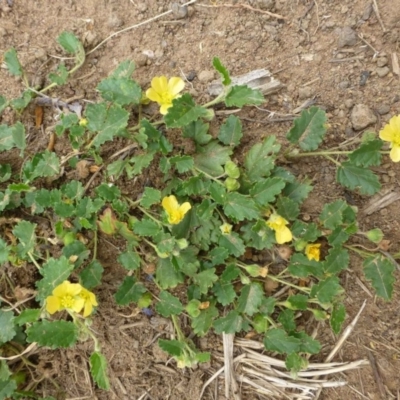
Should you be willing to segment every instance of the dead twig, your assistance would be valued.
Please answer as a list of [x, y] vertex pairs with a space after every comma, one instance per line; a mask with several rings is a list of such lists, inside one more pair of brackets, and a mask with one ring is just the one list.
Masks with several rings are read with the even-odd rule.
[[368, 348], [367, 350], [367, 354], [371, 368], [372, 368], [374, 379], [376, 383], [377, 384], [381, 399], [385, 399], [386, 398], [385, 391], [381, 376], [375, 359], [372, 353]]
[[386, 32], [386, 29], [381, 18], [378, 7], [377, 2], [376, 0], [373, 0], [373, 9], [375, 13], [383, 31], [384, 32]]

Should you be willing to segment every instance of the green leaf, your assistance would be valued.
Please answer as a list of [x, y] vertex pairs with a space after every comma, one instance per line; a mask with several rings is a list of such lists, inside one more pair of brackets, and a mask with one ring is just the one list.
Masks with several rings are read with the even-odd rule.
[[0, 114], [8, 105], [7, 99], [3, 96], [0, 95]]
[[[207, 186], [208, 186], [208, 182], [205, 182], [203, 178], [199, 176], [193, 176], [187, 179], [182, 183], [182, 188], [187, 195], [196, 195], [205, 194]], [[210, 210], [212, 215], [212, 210], [215, 208], [212, 202], [208, 199], [204, 199], [201, 204], [197, 209], [201, 215], [206, 210]], [[202, 211], [199, 210], [202, 209]]]
[[141, 259], [139, 255], [136, 252], [132, 251], [126, 251], [128, 252], [121, 253], [117, 258], [119, 263], [127, 270], [135, 270], [141, 267]]
[[23, 70], [18, 58], [16, 50], [13, 47], [5, 52], [3, 58], [8, 70], [12, 75], [17, 76], [22, 76], [23, 74]]
[[229, 147], [222, 146], [216, 141], [211, 141], [206, 145], [200, 148], [194, 157], [194, 161], [195, 167], [204, 172], [214, 177], [224, 174], [224, 169], [222, 166], [229, 160], [233, 150]]
[[196, 105], [193, 99], [189, 93], [185, 93], [180, 97], [173, 100], [173, 105], [169, 108], [167, 113], [164, 118], [167, 128], [179, 128], [187, 125], [192, 122], [197, 120], [201, 117], [207, 117], [210, 111], [203, 107]]
[[67, 82], [68, 78], [68, 71], [63, 63], [58, 66], [56, 73], [51, 73], [49, 74], [49, 78], [52, 83], [56, 83], [58, 85], [63, 85]]
[[317, 277], [321, 277], [323, 275], [323, 271], [321, 263], [314, 260], [310, 260], [303, 254], [298, 253], [294, 253], [291, 258], [288, 268], [289, 273], [295, 276], [304, 278], [312, 275]]
[[189, 124], [183, 127], [183, 137], [193, 139], [197, 144], [202, 145], [206, 144], [213, 138], [208, 132], [209, 128], [209, 124], [205, 123], [201, 120], [197, 120], [192, 122]]
[[12, 135], [12, 129], [6, 125], [2, 124], [1, 126], [0, 124], [0, 151], [9, 150], [13, 148], [14, 146], [14, 141]]
[[83, 51], [83, 47], [80, 41], [79, 40], [73, 33], [69, 32], [62, 32], [57, 39], [58, 42], [65, 51], [71, 54], [75, 54], [79, 53]]
[[33, 92], [29, 90], [25, 90], [22, 95], [21, 97], [14, 99], [10, 101], [10, 105], [17, 111], [21, 111], [27, 107], [31, 100], [33, 96]]
[[236, 297], [236, 293], [232, 284], [231, 283], [221, 282], [217, 281], [214, 286], [212, 290], [215, 295], [217, 300], [221, 305], [226, 306], [230, 304], [234, 301]]
[[242, 240], [236, 232], [232, 232], [228, 235], [221, 235], [218, 243], [220, 247], [225, 248], [228, 252], [236, 257], [240, 257], [245, 251], [245, 246]]
[[61, 256], [59, 259], [49, 258], [40, 271], [41, 275], [44, 276], [42, 280], [35, 282], [38, 289], [38, 293], [36, 298], [42, 306], [46, 297], [50, 296], [54, 288], [69, 278], [70, 275], [74, 268], [74, 265], [68, 261], [68, 260], [65, 256]]
[[184, 275], [180, 272], [175, 267], [169, 257], [164, 259], [159, 259], [156, 272], [156, 277], [157, 281], [162, 289], [174, 288], [180, 283], [184, 282]]
[[33, 180], [38, 177], [50, 177], [59, 174], [60, 168], [60, 161], [56, 154], [47, 150], [43, 152], [35, 154], [32, 160], [25, 163], [23, 170], [24, 179], [28, 182]]
[[259, 90], [251, 89], [250, 87], [243, 85], [232, 86], [225, 98], [225, 103], [227, 107], [242, 107], [245, 105], [260, 105], [265, 102], [264, 96]]
[[145, 187], [142, 198], [141, 197], [140, 202], [141, 206], [147, 209], [151, 207], [152, 205], [160, 203], [161, 199], [161, 193], [159, 190], [149, 187]]
[[290, 309], [285, 309], [279, 314], [278, 319], [278, 323], [279, 321], [287, 332], [291, 332], [295, 331], [296, 327], [296, 323], [294, 319], [294, 311]]
[[17, 389], [17, 384], [15, 380], [13, 379], [9, 379], [7, 380], [0, 380], [0, 400], [6, 400], [10, 398], [14, 394], [16, 389]]
[[334, 305], [331, 315], [330, 322], [331, 327], [335, 334], [339, 334], [346, 316], [346, 310], [344, 304], [340, 303]]
[[221, 205], [225, 204], [226, 193], [226, 189], [221, 185], [218, 183], [214, 181], [209, 186], [209, 190], [211, 198], [217, 203]]
[[248, 179], [252, 182], [257, 182], [259, 178], [266, 177], [270, 174], [270, 172], [274, 167], [276, 156], [280, 149], [280, 145], [276, 141], [275, 136], [267, 136], [262, 143], [259, 143], [253, 146], [247, 154], [245, 158], [244, 165], [246, 169]]
[[204, 336], [208, 331], [212, 325], [213, 321], [218, 315], [218, 311], [214, 305], [210, 305], [207, 309], [201, 311], [198, 317], [192, 318], [192, 325], [193, 331], [196, 335], [200, 336]]
[[235, 310], [231, 310], [226, 316], [218, 319], [214, 321], [213, 325], [216, 333], [219, 334], [223, 333], [232, 334], [244, 330], [248, 329], [248, 322], [244, 320], [244, 318]]
[[364, 167], [379, 166], [381, 162], [381, 155], [380, 151], [383, 145], [382, 141], [378, 139], [372, 140], [362, 144], [354, 151], [349, 155], [349, 159], [354, 165]]
[[194, 163], [194, 159], [190, 156], [174, 156], [176, 157], [171, 157], [170, 160], [171, 164], [175, 166], [179, 173], [184, 173], [193, 169]]
[[260, 334], [262, 333], [266, 333], [268, 330], [270, 326], [269, 318], [265, 316], [262, 314], [256, 314], [253, 318], [252, 325], [255, 331]]
[[363, 265], [364, 273], [366, 278], [371, 281], [372, 285], [379, 296], [386, 300], [390, 300], [392, 296], [395, 279], [393, 274], [395, 269], [394, 265], [386, 258], [382, 255], [378, 255], [374, 257], [369, 257], [363, 261]]
[[97, 133], [92, 142], [93, 146], [97, 148], [107, 141], [113, 140], [114, 136], [120, 134], [126, 128], [129, 117], [129, 112], [119, 106], [120, 105], [114, 104], [108, 107], [105, 103], [99, 103], [95, 104], [88, 104], [85, 113], [88, 123], [87, 128], [90, 132]]
[[307, 183], [301, 183], [296, 181], [296, 182], [291, 183], [287, 183], [282, 193], [285, 196], [299, 204], [300, 204], [306, 199], [313, 188], [312, 186]]
[[[0, 381], [6, 381], [11, 375], [11, 371], [10, 371], [6, 361], [5, 360], [1, 360], [0, 363]], [[0, 398], [1, 400], [1, 396]]]
[[132, 75], [135, 69], [135, 64], [133, 61], [129, 60], [124, 60], [126, 61], [121, 62], [118, 66], [111, 74], [112, 77], [117, 78], [130, 78]]
[[285, 363], [286, 368], [293, 374], [295, 375], [302, 370], [306, 369], [308, 366], [308, 360], [303, 358], [298, 354], [296, 353], [292, 353], [287, 356]]
[[185, 345], [186, 344], [182, 342], [177, 340], [169, 340], [159, 339], [158, 342], [159, 347], [170, 355], [176, 357], [180, 356], [184, 354]]
[[210, 251], [209, 254], [211, 265], [214, 266], [221, 264], [223, 264], [229, 254], [228, 250], [225, 248], [216, 247]]
[[322, 141], [326, 133], [326, 120], [327, 120], [325, 111], [317, 107], [310, 107], [309, 109], [303, 110], [300, 116], [294, 120], [294, 125], [288, 133], [287, 138], [291, 143], [296, 144], [298, 143], [301, 149], [305, 151], [311, 151], [317, 149], [319, 145]]
[[13, 338], [16, 334], [16, 332], [14, 326], [14, 316], [13, 312], [9, 311], [4, 311], [0, 308], [0, 327], [1, 325], [0, 334], [0, 345], [1, 345], [13, 339]]
[[148, 167], [152, 161], [155, 153], [152, 151], [147, 153], [146, 153], [135, 156], [130, 159], [129, 162], [134, 164], [134, 166], [132, 167], [128, 165], [126, 168], [128, 177], [130, 179], [134, 176], [136, 176], [142, 173], [143, 169]]
[[195, 285], [199, 286], [200, 293], [205, 294], [207, 294], [209, 288], [213, 286], [213, 282], [214, 283], [218, 280], [218, 276], [215, 273], [215, 268], [211, 268], [203, 271], [195, 275], [192, 279]]
[[337, 226], [327, 237], [329, 244], [333, 247], [339, 247], [349, 239], [350, 235], [346, 232], [342, 226]]
[[127, 305], [132, 302], [137, 302], [143, 294], [148, 290], [144, 287], [142, 283], [136, 281], [135, 277], [131, 276], [127, 276], [122, 283], [115, 294], [115, 299], [118, 305]]
[[15, 146], [22, 151], [26, 148], [26, 136], [25, 129], [24, 125], [20, 122], [18, 122], [12, 126], [11, 127], [12, 136], [14, 143]]
[[231, 84], [231, 79], [228, 71], [222, 63], [218, 57], [214, 57], [213, 60], [213, 65], [216, 70], [221, 74], [222, 80], [222, 84], [225, 86], [227, 86]]
[[40, 309], [25, 309], [16, 317], [15, 318], [15, 324], [19, 326], [26, 325], [24, 324], [36, 322], [39, 318], [41, 314], [42, 310]]
[[250, 316], [254, 314], [258, 311], [264, 297], [264, 293], [262, 288], [260, 284], [256, 283], [252, 283], [244, 286], [241, 291], [237, 304], [237, 312], [244, 313]]
[[349, 254], [347, 250], [341, 247], [331, 248], [328, 255], [325, 260], [322, 264], [325, 274], [330, 275], [337, 275], [341, 270], [347, 269], [349, 262]]
[[8, 259], [10, 249], [6, 242], [2, 239], [0, 237], [0, 265], [2, 265], [9, 260]]
[[298, 310], [306, 310], [307, 308], [308, 300], [308, 296], [307, 296], [300, 294], [295, 294], [297, 295], [292, 295], [287, 298], [287, 302], [289, 302], [291, 309]]
[[91, 373], [94, 381], [100, 389], [109, 390], [110, 386], [109, 380], [107, 376], [107, 361], [104, 355], [97, 351], [92, 353], [89, 360]]
[[260, 313], [265, 316], [271, 315], [274, 312], [276, 304], [276, 299], [272, 297], [264, 297], [262, 301], [261, 305], [259, 309]]
[[299, 352], [300, 346], [300, 340], [292, 336], [288, 336], [286, 332], [282, 329], [273, 328], [268, 331], [265, 335], [263, 342], [266, 349], [277, 352], [281, 354], [290, 354], [295, 352]]
[[343, 220], [343, 213], [348, 207], [347, 203], [341, 200], [336, 200], [335, 202], [328, 204], [324, 205], [323, 209], [320, 216], [320, 220], [324, 227], [330, 229], [334, 229], [338, 226], [342, 224]]
[[0, 184], [9, 180], [12, 174], [11, 169], [11, 165], [9, 164], [0, 164]]
[[27, 335], [27, 342], [36, 342], [41, 346], [49, 347], [53, 349], [60, 348], [67, 348], [72, 346], [77, 342], [79, 335], [79, 329], [73, 322], [63, 321], [50, 321], [45, 320], [33, 323], [26, 331]]
[[308, 224], [298, 220], [296, 220], [291, 227], [292, 234], [297, 238], [301, 239], [306, 242], [313, 242], [317, 240], [321, 235], [321, 231], [320, 231], [315, 223], [308, 223]]
[[274, 177], [274, 178], [261, 179], [251, 188], [250, 193], [254, 198], [257, 203], [261, 206], [265, 207], [268, 203], [272, 203], [277, 195], [281, 193], [286, 184], [282, 179]]
[[321, 348], [321, 344], [316, 340], [311, 337], [304, 332], [296, 332], [292, 335], [294, 336], [300, 340], [300, 347], [299, 351], [303, 353], [314, 354], [316, 354], [320, 352]]
[[159, 224], [153, 220], [149, 218], [146, 217], [139, 221], [136, 221], [133, 227], [133, 231], [138, 235], [143, 236], [150, 236], [150, 237], [154, 236], [159, 233], [161, 228]]
[[101, 81], [97, 88], [104, 100], [123, 106], [134, 104], [136, 105], [140, 103], [142, 95], [141, 87], [133, 80], [129, 78], [123, 77], [116, 78], [112, 76]]
[[35, 230], [37, 225], [26, 221], [22, 220], [14, 227], [13, 232], [14, 236], [18, 239], [19, 242], [17, 246], [17, 251], [20, 258], [25, 258], [28, 253], [33, 253], [36, 242], [36, 237]]
[[328, 304], [332, 302], [337, 295], [343, 291], [339, 283], [339, 278], [336, 276], [331, 276], [320, 282], [317, 284], [313, 285], [311, 290], [310, 297], [317, 297], [318, 301], [323, 304]]
[[350, 162], [343, 162], [337, 170], [337, 181], [344, 186], [352, 190], [359, 189], [361, 194], [372, 195], [379, 191], [381, 187], [377, 176], [373, 172], [368, 169], [361, 167], [355, 165]]
[[218, 136], [219, 140], [226, 145], [233, 147], [238, 146], [243, 135], [242, 132], [242, 124], [240, 120], [237, 116], [230, 115], [225, 122], [220, 128]]
[[236, 192], [231, 192], [226, 195], [224, 207], [225, 214], [229, 217], [234, 221], [252, 220], [258, 218], [260, 213], [254, 201], [250, 198]]
[[294, 220], [299, 215], [300, 211], [298, 203], [297, 203], [289, 198], [285, 197], [280, 197], [276, 203], [276, 206], [278, 214], [288, 220]]
[[172, 315], [177, 315], [182, 312], [184, 308], [182, 304], [178, 298], [172, 295], [166, 291], [161, 291], [159, 295], [159, 300], [155, 307], [156, 311], [164, 317], [169, 317]]

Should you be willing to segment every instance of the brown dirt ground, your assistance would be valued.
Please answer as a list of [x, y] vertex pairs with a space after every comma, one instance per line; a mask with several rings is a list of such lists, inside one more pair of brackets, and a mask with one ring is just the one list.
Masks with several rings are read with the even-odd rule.
[[[99, 99], [94, 87], [121, 61], [132, 58], [136, 63], [135, 79], [146, 88], [154, 75], [181, 76], [194, 72], [197, 77], [187, 85], [199, 102], [211, 100], [206, 93], [207, 82], [198, 80], [201, 71], [211, 71], [212, 57], [218, 55], [233, 76], [266, 67], [287, 86], [268, 98], [262, 109], [247, 108], [238, 115], [244, 118], [245, 148], [269, 133], [283, 138], [291, 122], [272, 122], [267, 119], [271, 111], [278, 117], [289, 113], [307, 99], [315, 97], [317, 105], [326, 109], [331, 120], [327, 144], [337, 144], [356, 134], [351, 128], [350, 118], [351, 104], [366, 104], [379, 116], [377, 124], [368, 128], [377, 131], [392, 116], [400, 113], [400, 78], [391, 72], [381, 78], [377, 73], [377, 61], [386, 55], [392, 72], [391, 54], [400, 50], [400, 8], [397, 0], [377, 0], [383, 27], [374, 11], [366, 12], [373, 2], [365, 0], [266, 0], [216, 1], [200, 0], [189, 8], [189, 16], [183, 19], [169, 15], [114, 37], [88, 56], [85, 64], [67, 85], [52, 92], [50, 96], [65, 99], [78, 95], [87, 100]], [[35, 362], [41, 362], [39, 371], [52, 378], [60, 387], [59, 394], [48, 378], [41, 383], [43, 394], [72, 399], [196, 399], [203, 384], [221, 365], [222, 343], [220, 338], [209, 335], [199, 343], [202, 349], [212, 351], [212, 362], [195, 370], [179, 371], [155, 345], [156, 339], [170, 329], [168, 321], [158, 317], [149, 318], [131, 308], [117, 309], [112, 296], [125, 273], [113, 263], [122, 244], [101, 238], [99, 258], [106, 268], [103, 287], [97, 293], [100, 305], [93, 327], [98, 334], [108, 360], [112, 390], [106, 393], [94, 388], [90, 381], [86, 361], [91, 344], [82, 344], [70, 351], [37, 352]], [[62, 54], [54, 39], [64, 30], [73, 31], [82, 39], [88, 51], [116, 31], [144, 21], [169, 9], [170, 1], [162, 0], [10, 1], [0, 0], [0, 56], [11, 46], [15, 47], [28, 74], [40, 85], [48, 72], [56, 67]], [[400, 285], [396, 284], [393, 301], [386, 303], [374, 297], [362, 284], [368, 288], [358, 259], [354, 258], [350, 269], [341, 276], [348, 295], [345, 302], [350, 322], [366, 298], [367, 305], [356, 327], [335, 360], [367, 359], [367, 348], [376, 360], [385, 392], [381, 394], [370, 367], [347, 373], [348, 387], [324, 390], [319, 399], [381, 399], [399, 398], [400, 344], [400, 324], [399, 315]], [[350, 199], [360, 210], [360, 227], [364, 231], [376, 227], [382, 228], [394, 251], [399, 251], [400, 236], [398, 202], [367, 216], [361, 212], [370, 199], [346, 192], [334, 181], [334, 166], [317, 158], [290, 166], [294, 174], [312, 177], [316, 188], [302, 210], [312, 216], [320, 211], [324, 202], [340, 198]], [[29, 109], [22, 115], [29, 132], [29, 153], [46, 148], [48, 139], [42, 130], [35, 128], [33, 110]], [[377, 170], [383, 183], [382, 192], [397, 190], [399, 167], [387, 161]], [[0, 68], [0, 93], [9, 98], [17, 98], [23, 86]], [[343, 26], [351, 26], [365, 41], [358, 38], [354, 45], [338, 49], [338, 35]], [[324, 345], [321, 360], [334, 346], [336, 338], [323, 326], [318, 338]], [[223, 399], [223, 379], [218, 384], [205, 394], [205, 399]], [[10, 274], [16, 284], [26, 285], [29, 268]], [[142, 182], [126, 182], [125, 189], [135, 198], [140, 191]], [[260, 399], [264, 397], [244, 391], [242, 399]], [[55, 123], [49, 110], [45, 118], [45, 128]], [[281, 14], [286, 20], [270, 17], [265, 10]], [[365, 70], [370, 73], [364, 86], [359, 83]], [[61, 141], [54, 150], [61, 156], [65, 151]], [[116, 151], [120, 144], [114, 142], [110, 151]]]

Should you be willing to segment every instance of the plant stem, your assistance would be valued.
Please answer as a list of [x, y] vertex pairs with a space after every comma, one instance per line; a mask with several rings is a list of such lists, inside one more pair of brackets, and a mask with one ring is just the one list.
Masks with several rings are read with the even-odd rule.
[[288, 154], [288, 157], [291, 158], [295, 158], [313, 156], [318, 156], [337, 155], [345, 155], [350, 154], [354, 151], [317, 151], [315, 152], [307, 152], [296, 154]]
[[278, 282], [286, 286], [289, 286], [295, 288], [300, 291], [302, 291], [308, 294], [310, 293], [310, 289], [309, 288], [301, 287], [286, 281], [280, 279], [272, 275], [268, 275], [268, 279], [269, 278], [274, 281]]
[[92, 261], [95, 261], [97, 256], [97, 243], [98, 241], [97, 230], [94, 230], [94, 239], [93, 256]]
[[29, 252], [27, 253], [32, 262], [37, 268], [40, 272], [41, 270], [41, 268], [37, 262], [34, 258], [31, 252]]
[[212, 180], [225, 187], [225, 185], [220, 181], [216, 178], [212, 176], [207, 173], [196, 167], [194, 167], [192, 171], [197, 175], [198, 174], [196, 172], [200, 173], [204, 175], [208, 178]]
[[174, 327], [175, 330], [179, 341], [181, 341], [186, 342], [185, 337], [182, 332], [180, 328], [180, 326], [176, 315], [172, 315], [171, 317]]

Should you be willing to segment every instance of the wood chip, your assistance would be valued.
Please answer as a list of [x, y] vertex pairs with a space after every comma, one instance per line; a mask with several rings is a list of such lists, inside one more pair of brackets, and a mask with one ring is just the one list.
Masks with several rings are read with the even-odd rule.
[[362, 212], [367, 215], [369, 215], [379, 210], [388, 206], [392, 203], [400, 199], [400, 193], [398, 192], [393, 192], [389, 191], [384, 193], [379, 193], [372, 198], [368, 203]]
[[393, 52], [391, 56], [392, 64], [392, 70], [395, 75], [400, 76], [400, 69], [399, 64], [398, 57], [396, 52]]

